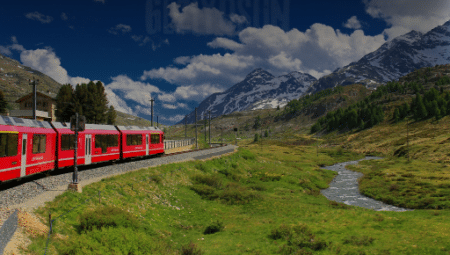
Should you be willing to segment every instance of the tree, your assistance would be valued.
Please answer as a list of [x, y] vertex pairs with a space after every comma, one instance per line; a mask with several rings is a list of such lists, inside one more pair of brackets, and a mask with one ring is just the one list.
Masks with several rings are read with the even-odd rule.
[[254, 140], [254, 142], [258, 142], [259, 141], [259, 137], [258, 133], [255, 133]]
[[7, 103], [4, 97], [3, 91], [0, 90], [0, 113], [4, 113], [6, 112], [7, 104]]
[[64, 122], [69, 122], [72, 115], [74, 115], [75, 111], [73, 103], [74, 91], [72, 85], [68, 84], [65, 84], [60, 88], [56, 97], [56, 110], [55, 114], [59, 121]]
[[116, 116], [117, 116], [116, 112], [113, 106], [111, 105], [109, 108], [108, 112], [107, 113], [107, 124], [112, 125], [114, 125], [116, 120]]
[[394, 111], [393, 120], [394, 118], [395, 123], [397, 123], [399, 121], [400, 117], [400, 112], [398, 108], [397, 107]]
[[259, 116], [258, 115], [255, 119], [255, 120], [253, 128], [256, 130], [260, 127], [261, 127], [261, 117]]

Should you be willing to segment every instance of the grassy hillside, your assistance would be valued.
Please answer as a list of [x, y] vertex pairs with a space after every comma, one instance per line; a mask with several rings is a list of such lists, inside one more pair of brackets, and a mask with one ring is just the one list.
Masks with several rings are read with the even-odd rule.
[[[37, 211], [42, 219], [48, 219], [48, 212], [55, 217], [65, 214], [54, 222], [48, 254], [273, 254], [447, 254], [450, 250], [448, 235], [450, 227], [448, 210], [437, 211], [418, 210], [400, 213], [396, 212], [378, 212], [329, 201], [318, 192], [326, 187], [336, 173], [317, 167], [362, 157], [362, 155], [342, 151], [338, 149], [322, 149], [317, 156], [315, 147], [284, 145], [274, 141], [261, 149], [258, 144], [242, 143], [238, 152], [230, 156], [202, 162], [198, 161], [167, 165], [146, 169], [104, 180], [83, 188], [83, 194], [67, 192]], [[36, 235], [26, 254], [42, 254], [45, 247], [47, 235]], [[80, 207], [64, 215], [75, 205]]]

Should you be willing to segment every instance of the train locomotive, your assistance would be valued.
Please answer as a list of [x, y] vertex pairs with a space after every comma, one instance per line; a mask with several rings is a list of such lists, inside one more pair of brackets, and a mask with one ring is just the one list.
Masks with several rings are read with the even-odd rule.
[[[61, 122], [48, 122], [4, 116], [0, 116], [0, 182], [16, 179], [37, 173], [74, 166], [75, 131], [71, 131], [69, 123]], [[78, 133], [77, 165], [87, 165], [102, 162], [120, 160], [128, 158], [143, 157], [153, 155], [164, 155], [164, 133], [156, 127], [119, 126], [95, 124], [85, 124], [85, 130]]]

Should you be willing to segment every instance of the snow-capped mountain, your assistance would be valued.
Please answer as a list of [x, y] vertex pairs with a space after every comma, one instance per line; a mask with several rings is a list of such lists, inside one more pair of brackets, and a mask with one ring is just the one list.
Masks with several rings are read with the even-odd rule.
[[314, 92], [338, 85], [347, 85], [357, 83], [363, 84], [367, 87], [374, 88], [383, 83], [397, 79], [417, 69], [424, 67], [450, 63], [450, 20], [444, 24], [435, 28], [424, 34], [416, 31], [412, 31], [387, 42], [375, 51], [366, 55], [358, 61], [337, 69], [331, 74], [321, 78], [311, 86], [307, 93]]
[[[298, 72], [292, 72], [288, 74], [277, 77], [262, 69], [258, 68], [248, 74], [244, 80], [236, 84], [224, 92], [213, 94], [201, 102], [197, 110], [198, 120], [203, 119], [204, 114], [211, 110], [211, 116], [217, 116], [233, 112], [252, 109], [273, 108], [284, 105], [292, 99], [300, 97], [310, 86], [316, 79], [311, 75]], [[195, 112], [191, 112], [187, 117], [187, 122], [192, 124], [195, 120]], [[184, 119], [179, 123], [184, 123]]]

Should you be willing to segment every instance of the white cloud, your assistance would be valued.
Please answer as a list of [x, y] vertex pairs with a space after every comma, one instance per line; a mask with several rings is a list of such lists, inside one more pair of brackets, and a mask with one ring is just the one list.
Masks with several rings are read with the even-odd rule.
[[208, 46], [212, 48], [223, 48], [235, 51], [243, 48], [244, 47], [243, 45], [236, 42], [227, 38], [219, 37], [217, 38], [216, 38], [211, 42], [207, 43], [207, 47]]
[[437, 26], [441, 25], [450, 19], [450, 0], [435, 0], [431, 1], [413, 0], [398, 0], [394, 1], [376, 0], [364, 0], [366, 7], [366, 12], [373, 17], [383, 19], [390, 27], [384, 30], [384, 34], [388, 36], [388, 41], [403, 34], [414, 30], [422, 32], [427, 32]]
[[128, 107], [125, 101], [118, 96], [111, 90], [109, 88], [105, 88], [105, 93], [107, 94], [107, 98], [109, 102], [109, 106], [110, 105], [114, 106], [115, 110], [126, 113], [130, 114], [134, 114], [132, 108]]
[[159, 88], [155, 86], [148, 83], [145, 83], [133, 80], [126, 75], [120, 75], [111, 78], [113, 81], [104, 87], [116, 92], [114, 93], [120, 93], [122, 98], [134, 101], [139, 104], [147, 106], [151, 106], [150, 99], [156, 97], [151, 94], [157, 94], [162, 93]]
[[26, 18], [34, 20], [37, 20], [44, 24], [45, 23], [49, 23], [54, 19], [50, 16], [47, 16], [36, 11], [37, 12], [29, 13], [25, 14]]
[[248, 22], [245, 16], [241, 16], [233, 13], [233, 14], [230, 15], [230, 20], [234, 23], [239, 24], [243, 24]]
[[108, 32], [112, 34], [117, 35], [120, 33], [124, 34], [127, 33], [131, 31], [131, 26], [123, 24], [119, 24], [109, 29]]
[[210, 84], [200, 84], [202, 85], [197, 85], [183, 86], [177, 87], [177, 88], [174, 94], [177, 98], [180, 98], [186, 100], [194, 100], [199, 102], [201, 101], [206, 97], [214, 93], [221, 92], [224, 90], [216, 86], [214, 86]]
[[185, 115], [177, 115], [168, 117], [164, 116], [160, 116], [160, 119], [163, 120], [168, 121], [174, 123], [178, 122], [184, 119], [185, 117]]
[[66, 13], [65, 15], [64, 11], [61, 15], [61, 19], [64, 20], [68, 20], [68, 17]]
[[176, 101], [176, 97], [174, 95], [170, 94], [161, 94], [159, 95], [158, 96], [158, 100], [165, 102], [174, 102]]
[[234, 21], [238, 24], [242, 23], [246, 21], [245, 17], [237, 15], [231, 15], [231, 21], [224, 18], [224, 13], [214, 8], [207, 8], [199, 9], [197, 2], [189, 4], [180, 11], [178, 10], [181, 6], [174, 2], [173, 2], [166, 7], [170, 9], [169, 15], [172, 20], [171, 25], [177, 33], [181, 33], [189, 31], [199, 34], [228, 35], [234, 35], [236, 27], [233, 23]]
[[215, 92], [222, 91], [243, 80], [248, 73], [258, 67], [264, 68], [275, 76], [285, 74], [292, 71], [299, 71], [311, 74], [317, 78], [330, 73], [337, 68], [358, 60], [365, 55], [375, 50], [385, 42], [383, 35], [371, 36], [366, 36], [362, 30], [356, 30], [349, 34], [345, 34], [328, 26], [316, 23], [304, 32], [294, 29], [285, 32], [278, 27], [267, 25], [262, 28], [256, 28], [250, 27], [243, 30], [239, 33], [239, 42], [220, 37], [207, 44], [213, 48], [223, 48], [234, 51], [233, 53], [190, 56], [182, 56], [174, 59], [174, 63], [184, 66], [180, 67], [169, 66], [145, 71], [140, 80], [151, 79], [162, 79], [173, 84], [192, 84], [188, 86], [184, 85], [178, 88], [178, 98], [198, 100], [198, 98], [204, 98], [214, 92], [205, 93], [192, 89], [204, 84], [214, 84]]
[[268, 59], [268, 62], [275, 68], [281, 69], [284, 70], [300, 70], [302, 62], [299, 59], [295, 58], [294, 59], [286, 55], [286, 54], [283, 50], [281, 53]]
[[351, 18], [347, 20], [347, 21], [343, 26], [350, 29], [359, 29], [361, 28], [361, 24], [359, 20], [358, 20], [356, 16], [352, 16]]
[[189, 108], [186, 104], [182, 103], [179, 103], [175, 104], [162, 104], [163, 107], [167, 109], [174, 109], [183, 108], [187, 109]]

